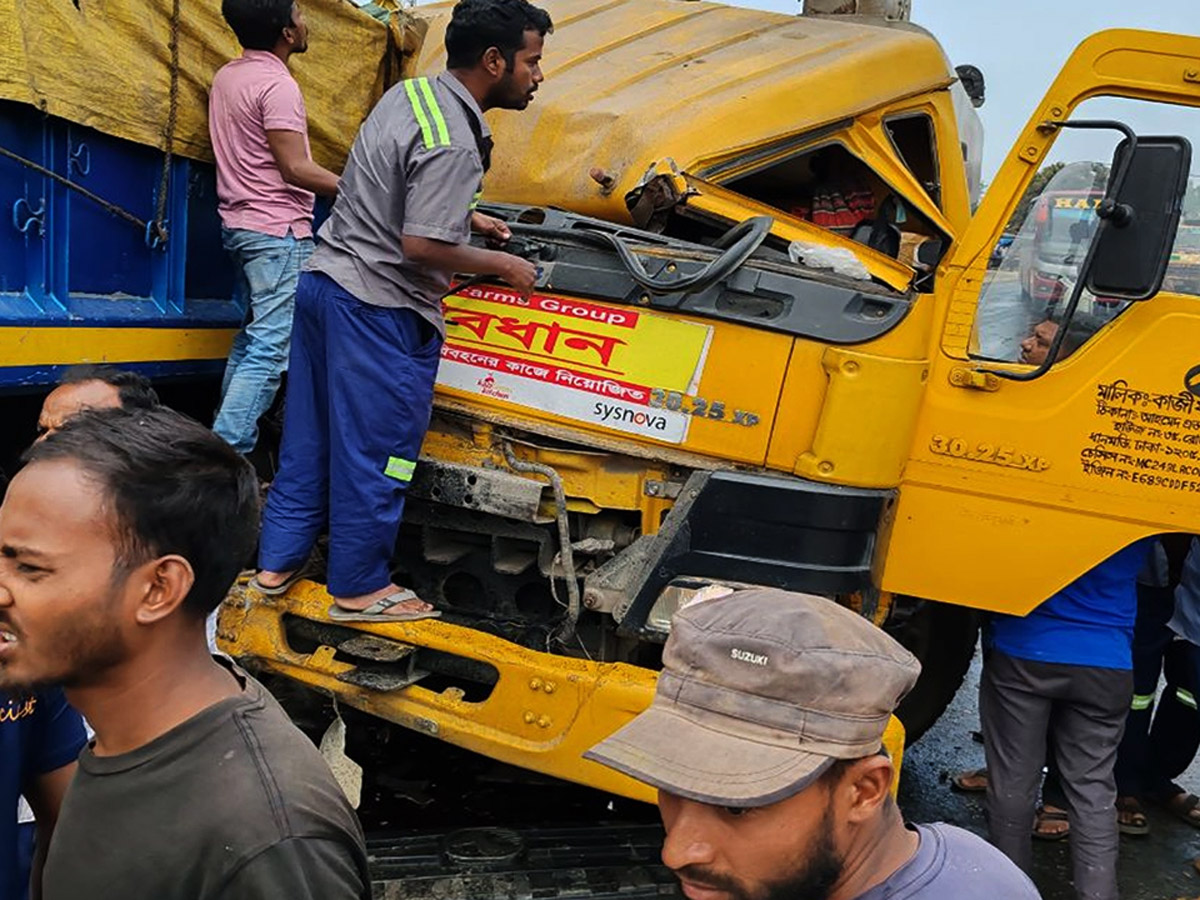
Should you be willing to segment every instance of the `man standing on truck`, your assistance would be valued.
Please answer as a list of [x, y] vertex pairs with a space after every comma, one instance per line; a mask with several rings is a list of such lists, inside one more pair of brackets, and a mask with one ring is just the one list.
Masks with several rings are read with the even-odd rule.
[[662, 860], [679, 878], [688, 900], [923, 900], [1003, 898], [1007, 900], [1038, 900], [1038, 890], [1010, 861], [977, 836], [946, 824], [906, 826], [891, 794], [896, 769], [881, 747], [891, 713], [917, 680], [921, 665], [906, 649], [867, 620], [825, 598], [770, 589], [753, 589], [692, 603], [674, 616], [654, 699], [648, 710], [584, 755], [659, 789], [658, 803], [666, 831]]
[[251, 585], [264, 593], [283, 594], [299, 574], [324, 524], [329, 524], [328, 588], [335, 602], [329, 613], [334, 619], [419, 618], [437, 614], [411, 592], [392, 583], [389, 564], [399, 530], [404, 498], [431, 415], [434, 384], [444, 330], [441, 302], [454, 273], [497, 276], [527, 294], [534, 286], [536, 270], [528, 260], [497, 250], [472, 247], [468, 242], [471, 227], [498, 243], [510, 237], [502, 222], [473, 212], [493, 145], [483, 112], [493, 108], [526, 109], [543, 78], [540, 68], [544, 36], [553, 29], [549, 14], [524, 0], [462, 0], [454, 8], [445, 39], [449, 70], [435, 77], [413, 79], [394, 86], [369, 114], [351, 150], [335, 205], [299, 287], [279, 471], [269, 492], [260, 547], [260, 572]]
[[223, 0], [222, 13], [244, 49], [243, 55], [222, 67], [213, 78], [209, 104], [209, 130], [217, 166], [217, 187], [223, 242], [235, 265], [240, 293], [247, 307], [245, 324], [236, 336], [226, 366], [213, 430], [243, 455], [253, 450], [258, 438], [258, 419], [272, 405], [287, 363], [297, 283], [302, 266], [311, 254], [314, 193], [333, 198], [339, 185], [337, 175], [311, 161], [303, 96], [287, 65], [291, 55], [307, 51], [308, 33], [299, 5], [292, 0]]

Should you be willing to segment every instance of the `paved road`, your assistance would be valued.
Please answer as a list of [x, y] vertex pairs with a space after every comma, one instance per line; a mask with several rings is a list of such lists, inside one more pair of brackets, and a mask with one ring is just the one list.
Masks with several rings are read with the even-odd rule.
[[[960, 795], [949, 789], [948, 776], [955, 771], [983, 766], [983, 747], [972, 738], [972, 731], [978, 729], [977, 699], [979, 663], [977, 656], [967, 680], [949, 710], [928, 734], [906, 754], [899, 799], [906, 816], [915, 821], [945, 821], [986, 835], [981, 795]], [[1118, 874], [1121, 900], [1168, 900], [1200, 897], [1200, 877], [1192, 868], [1191, 859], [1200, 854], [1200, 831], [1155, 810], [1148, 810], [1152, 831], [1146, 837], [1122, 837]], [[1049, 843], [1035, 842], [1036, 880], [1045, 900], [1073, 900], [1067, 843]], [[1192, 791], [1200, 792], [1200, 766], [1193, 764], [1180, 781]]]

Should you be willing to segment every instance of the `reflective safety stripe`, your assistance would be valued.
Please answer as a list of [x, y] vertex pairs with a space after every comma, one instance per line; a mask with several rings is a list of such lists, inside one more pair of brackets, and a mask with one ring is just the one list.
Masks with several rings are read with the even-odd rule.
[[422, 77], [417, 80], [434, 121], [437, 132], [438, 141], [441, 146], [448, 146], [450, 142], [447, 126], [444, 118], [427, 78]]
[[386, 476], [390, 477], [403, 482], [408, 482], [412, 479], [415, 469], [416, 462], [395, 457], [389, 457], [384, 472]]
[[469, 210], [473, 210], [477, 208], [479, 202], [483, 191], [481, 190], [475, 193], [472, 201], [469, 205]]
[[432, 129], [428, 118], [419, 99], [416, 88], [412, 80], [405, 80], [404, 85], [414, 114], [420, 127], [426, 148], [432, 148], [434, 144]]
[[1197, 709], [1197, 701], [1192, 693], [1182, 688], [1176, 688], [1176, 696], [1179, 701], [1185, 705], [1193, 709]]
[[1132, 700], [1131, 705], [1131, 709], [1135, 711], [1146, 710], [1152, 706], [1154, 699], [1154, 694], [1144, 695], [1138, 695], [1134, 694]]

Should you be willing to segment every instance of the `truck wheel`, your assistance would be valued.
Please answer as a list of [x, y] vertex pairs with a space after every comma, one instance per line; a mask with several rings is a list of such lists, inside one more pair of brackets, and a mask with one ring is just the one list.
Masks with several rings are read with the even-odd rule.
[[895, 713], [905, 726], [907, 744], [915, 743], [938, 719], [952, 701], [966, 674], [973, 656], [978, 635], [980, 618], [979, 613], [969, 608], [898, 595], [883, 629], [921, 660], [922, 672], [912, 691], [904, 699]]

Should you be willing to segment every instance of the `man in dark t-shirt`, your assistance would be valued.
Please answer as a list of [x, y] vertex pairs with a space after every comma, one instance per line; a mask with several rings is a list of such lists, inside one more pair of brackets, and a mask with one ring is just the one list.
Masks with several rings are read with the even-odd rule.
[[161, 409], [84, 411], [28, 451], [26, 467], [13, 479], [0, 511], [0, 689], [11, 696], [49, 684], [63, 684], [67, 698], [96, 729], [61, 808], [43, 873], [43, 900], [264, 898], [365, 900], [370, 894], [363, 835], [354, 815], [320, 755], [257, 682], [234, 666], [216, 661], [207, 651], [204, 622], [228, 589], [253, 544], [258, 518], [257, 482], [249, 464], [221, 439], [186, 417]]

